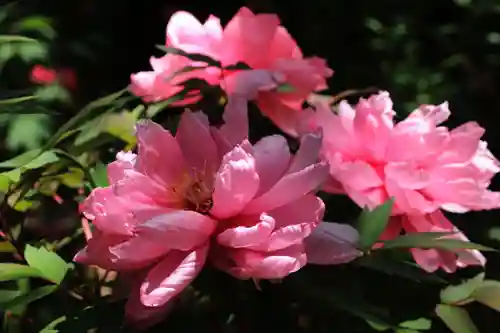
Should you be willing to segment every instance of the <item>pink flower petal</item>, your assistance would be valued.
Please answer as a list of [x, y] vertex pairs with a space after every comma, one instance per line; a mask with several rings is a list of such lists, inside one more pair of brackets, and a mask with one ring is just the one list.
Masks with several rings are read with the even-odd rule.
[[109, 251], [112, 255], [111, 260], [115, 265], [136, 267], [137, 266], [146, 266], [150, 264], [170, 251], [170, 246], [166, 243], [161, 243], [155, 242], [143, 237], [133, 237], [126, 241], [109, 247]]
[[327, 164], [319, 163], [317, 164], [311, 165], [304, 169], [294, 173], [287, 174], [280, 180], [267, 192], [252, 201], [243, 211], [246, 214], [253, 214], [271, 210], [280, 207], [297, 199], [317, 189], [326, 178], [328, 174], [328, 169]]
[[236, 225], [234, 227], [230, 227], [220, 233], [217, 237], [217, 242], [221, 245], [228, 247], [236, 248], [247, 247], [261, 243], [269, 237], [275, 226], [275, 222], [273, 218], [266, 214], [261, 214], [261, 217], [247, 216], [236, 217], [234, 220], [230, 221]]
[[183, 112], [183, 114], [179, 123], [176, 135], [176, 139], [182, 150], [184, 158], [189, 167], [204, 173], [210, 174], [216, 170], [218, 166], [216, 159], [217, 155], [217, 148], [213, 139], [210, 133], [209, 126], [196, 115], [189, 111]]
[[251, 68], [264, 68], [268, 67], [269, 63], [267, 50], [271, 47], [279, 24], [279, 19], [277, 15], [269, 14], [253, 14], [247, 7], [242, 7], [226, 26], [223, 33], [223, 38], [226, 48], [224, 55], [224, 63], [229, 64], [234, 64], [240, 61], [247, 63]]
[[236, 96], [229, 96], [227, 105], [223, 114], [224, 125], [222, 125], [219, 131], [222, 136], [229, 144], [229, 150], [244, 140], [248, 138], [248, 109], [247, 105], [248, 103], [247, 99]]
[[221, 85], [228, 95], [237, 97], [241, 97], [247, 100], [253, 100], [257, 98], [260, 91], [271, 91], [277, 88], [281, 80], [277, 74], [269, 70], [263, 69], [255, 69], [253, 70], [245, 70], [231, 75], [225, 78]]
[[138, 238], [146, 239], [150, 242], [160, 244], [164, 244], [172, 249], [187, 251], [206, 242], [215, 229], [217, 223], [207, 215], [203, 215], [193, 211], [183, 210], [177, 210], [169, 213], [157, 216], [136, 227], [135, 230]]
[[267, 117], [284, 132], [293, 137], [297, 137], [300, 129], [301, 131], [303, 124], [298, 123], [301, 118], [300, 112], [285, 104], [276, 92], [261, 92], [256, 102], [256, 103], [259, 108], [266, 117]]
[[430, 174], [428, 170], [413, 167], [408, 163], [403, 162], [399, 163], [390, 163], [385, 166], [384, 171], [386, 177], [393, 179], [400, 186], [407, 189], [412, 189], [412, 190], [425, 188], [430, 182]]
[[167, 45], [171, 45], [174, 47], [183, 47], [196, 46], [202, 49], [211, 49], [213, 43], [215, 43], [222, 38], [222, 28], [219, 19], [211, 15], [207, 22], [207, 26], [203, 25], [190, 13], [183, 11], [178, 11], [172, 15], [167, 26]]
[[140, 298], [143, 305], [151, 307], [158, 307], [164, 305], [181, 292], [195, 279], [203, 267], [208, 253], [208, 244], [201, 247], [190, 252], [173, 251], [169, 254], [149, 272], [140, 289], [141, 293]]
[[283, 249], [295, 244], [300, 244], [316, 227], [320, 222], [323, 217], [325, 209], [323, 201], [314, 195], [310, 194], [302, 197], [297, 200], [279, 208], [269, 212], [276, 222], [275, 229], [268, 238], [249, 248], [258, 251], [264, 251], [269, 252]]
[[243, 249], [235, 249], [228, 252], [229, 257], [234, 263], [234, 265], [225, 269], [230, 274], [240, 279], [276, 279], [283, 278], [292, 273], [297, 271], [305, 265], [307, 261], [306, 255], [302, 245], [295, 245], [288, 248], [273, 252], [259, 252]]
[[442, 163], [461, 163], [470, 161], [476, 153], [478, 149], [480, 139], [485, 131], [484, 129], [474, 122], [468, 122], [456, 128], [450, 132], [450, 140], [443, 154], [439, 158]]
[[285, 173], [289, 165], [291, 157], [287, 141], [283, 136], [277, 135], [272, 135], [260, 139], [254, 146], [254, 155], [256, 166], [256, 168], [260, 178], [260, 187], [257, 193], [259, 195], [269, 190]]
[[119, 235], [107, 235], [97, 230], [93, 232], [93, 237], [88, 240], [87, 246], [74, 257], [74, 261], [80, 263], [88, 265], [96, 265], [102, 268], [112, 270], [133, 270], [145, 267], [151, 264], [154, 260], [168, 251], [168, 249], [161, 249], [158, 252], [158, 246], [154, 244], [150, 244], [142, 242], [134, 242], [132, 252], [126, 250], [116, 252], [115, 249], [125, 244], [129, 244], [132, 239]]
[[287, 169], [287, 173], [292, 173], [297, 172], [318, 161], [322, 142], [322, 136], [319, 132], [318, 134], [308, 134], [302, 137], [298, 151], [295, 154], [288, 170]]
[[340, 167], [331, 166], [331, 174], [342, 182], [345, 186], [357, 191], [364, 190], [380, 186], [384, 184], [380, 174], [368, 163], [358, 160], [359, 161], [343, 163]]
[[213, 206], [210, 213], [221, 220], [238, 214], [253, 198], [259, 187], [259, 177], [256, 171], [254, 158], [250, 155], [241, 147], [237, 145], [232, 151], [225, 155], [222, 161], [221, 166], [215, 178], [214, 190], [212, 195], [213, 201]]
[[[111, 187], [105, 188], [97, 188], [91, 194], [81, 205], [81, 209], [85, 217], [93, 221], [94, 226], [100, 230], [107, 233], [121, 235], [131, 235], [134, 227], [154, 216], [167, 212], [168, 209], [161, 207], [156, 204], [148, 197], [139, 192], [127, 192], [128, 196], [122, 196], [116, 195], [115, 190]], [[130, 201], [134, 202], [133, 206], [130, 205]]]
[[[145, 121], [141, 121], [136, 127], [138, 146], [138, 156], [136, 166], [137, 170], [143, 173], [152, 179], [165, 186], [175, 183], [180, 177], [185, 168], [183, 156], [180, 148], [173, 136], [159, 125], [149, 120]], [[167, 155], [169, 159], [169, 163], [164, 162]]]

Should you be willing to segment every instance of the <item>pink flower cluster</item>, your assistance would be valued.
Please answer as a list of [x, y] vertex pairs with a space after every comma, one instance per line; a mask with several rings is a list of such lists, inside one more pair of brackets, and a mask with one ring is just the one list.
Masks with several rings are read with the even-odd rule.
[[[359, 235], [355, 229], [346, 224], [322, 222], [325, 206], [315, 193], [321, 188], [328, 192], [346, 194], [361, 207], [374, 208], [392, 197], [395, 202], [390, 222], [381, 239], [393, 239], [403, 232], [455, 232], [451, 237], [468, 240], [444, 215], [443, 211], [458, 213], [500, 207], [500, 193], [488, 190], [490, 180], [500, 169], [500, 165], [480, 139], [485, 131], [473, 121], [451, 130], [441, 125], [451, 115], [447, 104], [421, 106], [402, 121], [395, 122], [392, 102], [387, 92], [381, 92], [352, 106], [343, 100], [334, 112], [325, 102], [317, 102], [314, 109], [302, 110], [302, 104], [314, 90], [325, 88], [325, 79], [333, 74], [322, 59], [304, 57], [293, 39], [280, 24], [277, 15], [255, 14], [243, 7], [223, 29], [217, 17], [211, 16], [203, 25], [186, 11], [174, 14], [167, 26], [167, 46], [210, 56], [226, 66], [244, 62], [253, 69], [225, 71], [215, 67], [205, 67], [180, 55], [170, 54], [150, 60], [154, 71], [132, 74], [132, 91], [150, 102], [169, 98], [182, 89], [178, 84], [190, 78], [201, 78], [226, 90], [228, 97], [223, 126], [212, 127], [204, 113], [187, 111], [183, 113], [175, 136], [157, 124], [147, 120], [137, 125], [138, 154], [122, 151], [108, 167], [109, 187], [95, 189], [82, 205], [84, 216], [93, 222], [94, 230], [87, 246], [74, 257], [78, 262], [132, 274], [136, 285], [128, 301], [127, 314], [134, 321], [152, 323], [152, 319], [160, 319], [171, 303], [196, 277], [207, 262], [239, 279], [279, 279], [297, 271], [306, 264], [338, 264], [353, 260], [361, 254], [356, 248]], [[484, 265], [485, 258], [476, 250], [445, 251], [433, 249], [410, 249], [416, 261], [427, 272], [441, 268], [449, 272], [468, 265]], [[300, 139], [300, 149], [291, 155], [286, 139], [278, 135], [264, 137], [252, 145], [248, 138], [247, 103], [253, 99], [262, 112], [286, 132]], [[185, 105], [203, 98], [197, 91], [176, 104]], [[277, 88], [283, 83], [291, 84], [293, 91], [285, 94]], [[172, 76], [186, 66], [200, 66], [195, 70]]]
[[[246, 138], [246, 100], [241, 103], [230, 102], [225, 114], [226, 124], [219, 128], [210, 127], [207, 118], [200, 112], [186, 111], [182, 116], [175, 136], [155, 123], [147, 121], [137, 125], [138, 153], [120, 153], [108, 169], [110, 187], [95, 189], [82, 206], [83, 214], [94, 223], [95, 230], [86, 248], [79, 252], [75, 258], [77, 262], [99, 266], [109, 270], [143, 272], [137, 297], [130, 298], [127, 313], [136, 321], [153, 316], [155, 312], [164, 312], [166, 303], [174, 298], [197, 276], [207, 260], [217, 267], [240, 279], [271, 279], [282, 278], [304, 266], [307, 262], [304, 240], [321, 221], [325, 208], [323, 203], [313, 192], [321, 185], [328, 175], [327, 163], [317, 160], [322, 137], [312, 134], [304, 136], [300, 148], [295, 155], [291, 155], [285, 137], [276, 135], [263, 138], [253, 146]], [[347, 260], [340, 258], [330, 258], [330, 262]], [[314, 246], [308, 245], [309, 251], [314, 251]]]
[[[211, 15], [203, 25], [189, 13], [180, 11], [174, 14], [167, 25], [166, 38], [166, 46], [180, 49], [186, 52], [206, 55], [218, 61], [225, 67], [242, 62], [254, 69], [250, 74], [258, 77], [270, 73], [277, 82], [290, 84], [293, 88], [293, 92], [283, 92], [263, 86], [255, 97], [257, 104], [262, 112], [278, 125], [282, 130], [292, 135], [296, 134], [296, 113], [301, 111], [303, 103], [312, 91], [326, 89], [326, 79], [332, 75], [332, 70], [327, 67], [325, 60], [316, 57], [304, 58], [300, 49], [285, 28], [281, 26], [278, 16], [273, 14], [254, 14], [247, 8], [242, 8], [223, 29], [217, 17]], [[239, 70], [224, 70], [214, 67], [203, 67], [203, 63], [192, 61], [180, 55], [168, 54], [160, 58], [151, 57], [150, 61], [153, 71], [136, 73], [131, 76], [131, 91], [146, 101], [156, 101], [167, 99], [183, 89], [179, 84], [191, 78], [201, 78], [212, 84], [219, 84], [229, 95], [241, 89], [241, 85], [245, 85], [249, 74]], [[202, 97], [197, 93], [175, 104], [186, 105], [198, 100]], [[186, 66], [200, 66], [200, 69], [172, 76]]]
[[[309, 111], [306, 122], [309, 129], [323, 128], [325, 134], [321, 154], [324, 160], [329, 161], [331, 179], [325, 183], [324, 190], [334, 193], [345, 193], [361, 207], [375, 208], [391, 197], [395, 200], [392, 219], [382, 239], [391, 239], [399, 235], [402, 228], [406, 233], [417, 232], [457, 232], [454, 237], [467, 240], [443, 215], [442, 210], [459, 213], [475, 210], [495, 209], [500, 207], [500, 192], [492, 192], [487, 189], [493, 176], [500, 171], [500, 165], [487, 148], [486, 142], [480, 140], [485, 131], [476, 122], [469, 122], [451, 130], [439, 125], [448, 119], [450, 113], [447, 102], [440, 105], [422, 105], [402, 121], [394, 123], [393, 104], [387, 92], [383, 92], [361, 100], [354, 108], [343, 100], [335, 113], [328, 105], [318, 104], [315, 111]], [[479, 251], [461, 251], [457, 254], [433, 249], [412, 249], [413, 256], [418, 264], [427, 271], [433, 271], [441, 267], [449, 273], [467, 265], [483, 265], [485, 261]]]

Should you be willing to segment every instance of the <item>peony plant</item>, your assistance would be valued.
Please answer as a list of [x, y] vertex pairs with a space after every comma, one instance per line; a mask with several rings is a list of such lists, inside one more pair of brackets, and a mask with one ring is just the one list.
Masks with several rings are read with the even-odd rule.
[[[150, 58], [151, 70], [131, 74], [129, 88], [89, 104], [50, 138], [43, 149], [35, 149], [0, 164], [9, 171], [1, 173], [5, 207], [24, 212], [38, 207], [28, 194], [37, 193], [64, 204], [57, 190], [65, 186], [74, 190], [80, 216], [74, 234], [59, 241], [29, 245], [23, 237], [24, 224], [3, 223], [1, 236], [5, 247], [19, 263], [2, 263], [1, 280], [42, 279], [49, 284], [29, 293], [22, 290], [4, 304], [8, 311], [46, 296], [61, 292], [87, 304], [122, 302], [126, 324], [143, 330], [170, 319], [192, 290], [204, 289], [197, 284], [206, 272], [216, 281], [243, 284], [264, 293], [261, 284], [299, 284], [298, 294], [329, 294], [315, 289], [325, 277], [351, 269], [360, 274], [359, 266], [385, 270], [379, 259], [390, 257], [389, 264], [399, 265], [394, 274], [409, 276], [403, 268], [411, 267], [411, 279], [441, 280], [438, 269], [450, 274], [469, 266], [485, 267], [486, 259], [482, 252], [493, 249], [471, 242], [448, 215], [500, 208], [500, 193], [489, 189], [493, 177], [500, 171], [500, 164], [481, 139], [485, 131], [476, 121], [450, 129], [442, 124], [452, 115], [447, 102], [437, 105], [422, 105], [398, 122], [389, 93], [381, 90], [354, 103], [319, 94], [333, 73], [323, 58], [306, 57], [275, 14], [254, 14], [249, 8], [241, 8], [225, 26], [213, 14], [203, 23], [186, 11], [174, 13], [167, 25], [163, 56]], [[433, 315], [441, 318], [454, 333], [460, 333], [463, 326], [474, 327], [462, 305], [476, 301], [500, 310], [492, 296], [500, 292], [500, 282], [485, 279], [482, 273], [461, 285], [444, 287]], [[429, 319], [390, 323], [347, 306], [347, 310], [362, 318], [374, 329], [418, 333], [431, 328]], [[77, 81], [73, 74], [38, 66], [33, 67], [31, 79], [35, 84], [49, 85], [59, 80], [73, 90]], [[334, 195], [350, 199], [361, 211], [358, 217], [339, 223], [334, 207], [328, 204]], [[272, 121], [274, 132], [256, 137], [253, 133], [258, 117]], [[69, 243], [76, 244], [70, 252], [76, 265], [70, 264], [51, 250], [60, 250]], [[167, 107], [168, 124], [164, 127], [155, 115]], [[69, 317], [48, 323], [43, 332], [51, 332]], [[209, 104], [214, 91], [218, 100]], [[109, 142], [121, 142], [110, 148]]]

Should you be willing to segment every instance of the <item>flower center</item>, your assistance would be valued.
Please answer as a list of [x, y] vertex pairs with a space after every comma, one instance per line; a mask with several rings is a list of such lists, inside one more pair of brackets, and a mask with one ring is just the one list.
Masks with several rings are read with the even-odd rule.
[[187, 190], [184, 197], [185, 201], [185, 207], [189, 209], [197, 211], [203, 214], [208, 213], [211, 209], [213, 204], [212, 197], [212, 192], [202, 181], [198, 180], [194, 180], [191, 185]]
[[207, 214], [211, 209], [213, 205], [212, 196], [213, 188], [202, 174], [196, 173], [190, 174], [185, 174], [179, 185], [172, 188], [172, 192], [178, 196], [180, 208], [196, 211], [202, 214]]

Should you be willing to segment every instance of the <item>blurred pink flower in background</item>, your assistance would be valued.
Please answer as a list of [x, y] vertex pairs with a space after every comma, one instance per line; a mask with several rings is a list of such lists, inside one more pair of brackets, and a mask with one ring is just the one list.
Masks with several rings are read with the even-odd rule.
[[[485, 142], [480, 140], [485, 130], [476, 123], [468, 122], [452, 130], [439, 125], [451, 116], [446, 102], [440, 105], [422, 105], [402, 121], [395, 123], [393, 119], [394, 114], [392, 101], [386, 91], [362, 100], [354, 107], [343, 101], [334, 113], [328, 105], [317, 104], [316, 110], [305, 114], [308, 129], [323, 128], [324, 137], [321, 156], [329, 162], [331, 179], [325, 186], [325, 190], [334, 193], [345, 193], [360, 206], [374, 208], [393, 196], [395, 203], [392, 218], [383, 238], [390, 239], [400, 234], [402, 228], [406, 232], [426, 232], [430, 231], [451, 232], [458, 231], [445, 217], [440, 210], [459, 213], [475, 210], [495, 209], [500, 207], [500, 193], [488, 190], [491, 178], [500, 171], [499, 163], [488, 150]], [[413, 256], [421, 267], [428, 271], [433, 271], [440, 267], [449, 272], [466, 265], [483, 265], [485, 260], [478, 251], [462, 251], [458, 255], [442, 251], [412, 249]], [[465, 236], [460, 233], [455, 236], [465, 240]]]
[[321, 221], [324, 211], [324, 204], [314, 193], [328, 175], [328, 168], [324, 162], [317, 162], [321, 137], [313, 134], [303, 137], [301, 147], [294, 156], [290, 153], [285, 138], [277, 135], [265, 137], [252, 146], [247, 139], [246, 99], [229, 100], [224, 116], [226, 123], [219, 129], [211, 127], [203, 114], [186, 111], [182, 116], [175, 136], [150, 120], [137, 125], [138, 154], [121, 152], [117, 156], [117, 160], [108, 166], [109, 187], [95, 189], [82, 205], [85, 217], [92, 221], [95, 228], [86, 248], [76, 254], [75, 261], [121, 272], [136, 272], [142, 277], [136, 282], [138, 291], [133, 291], [127, 305], [127, 314], [133, 321], [142, 321], [146, 318], [160, 318], [166, 311], [165, 305], [177, 296], [199, 273], [207, 260], [219, 268], [240, 279], [269, 279], [282, 278], [304, 266], [307, 260], [304, 240]]
[[67, 68], [56, 69], [45, 67], [41, 65], [36, 65], [32, 67], [30, 78], [31, 82], [42, 85], [47, 85], [55, 83], [56, 81], [60, 81], [61, 85], [68, 89], [76, 89], [77, 85], [77, 80], [76, 75], [73, 69]]
[[[222, 66], [235, 65], [241, 61], [256, 70], [249, 75], [263, 76], [263, 69], [276, 79], [276, 86], [258, 92], [255, 97], [257, 103], [262, 112], [284, 131], [292, 135], [296, 135], [296, 113], [302, 111], [302, 105], [311, 92], [326, 89], [326, 79], [334, 73], [327, 66], [325, 60], [316, 57], [305, 58], [294, 40], [280, 23], [278, 16], [273, 14], [255, 14], [243, 6], [223, 29], [217, 17], [211, 15], [203, 25], [189, 13], [182, 11], [175, 13], [171, 18], [167, 26], [166, 46], [177, 48], [189, 53], [201, 53], [221, 62]], [[219, 84], [228, 94], [232, 94], [241, 81], [249, 77], [243, 70], [230, 70], [222, 72], [216, 67], [207, 67], [180, 74], [172, 78], [173, 74], [187, 66], [203, 66], [202, 62], [194, 62], [178, 55], [168, 54], [160, 58], [152, 57], [150, 61], [153, 71], [135, 73], [131, 77], [131, 91], [148, 102], [167, 99], [180, 91], [183, 87], [176, 85], [190, 78], [201, 78], [212, 84]], [[196, 101], [202, 97], [195, 91], [191, 96], [173, 105], [185, 105]], [[292, 87], [287, 91], [278, 91], [277, 86], [285, 83]]]
[[31, 81], [34, 83], [45, 85], [54, 83], [57, 79], [57, 72], [53, 69], [45, 67], [41, 65], [36, 65], [32, 68], [31, 75]]

